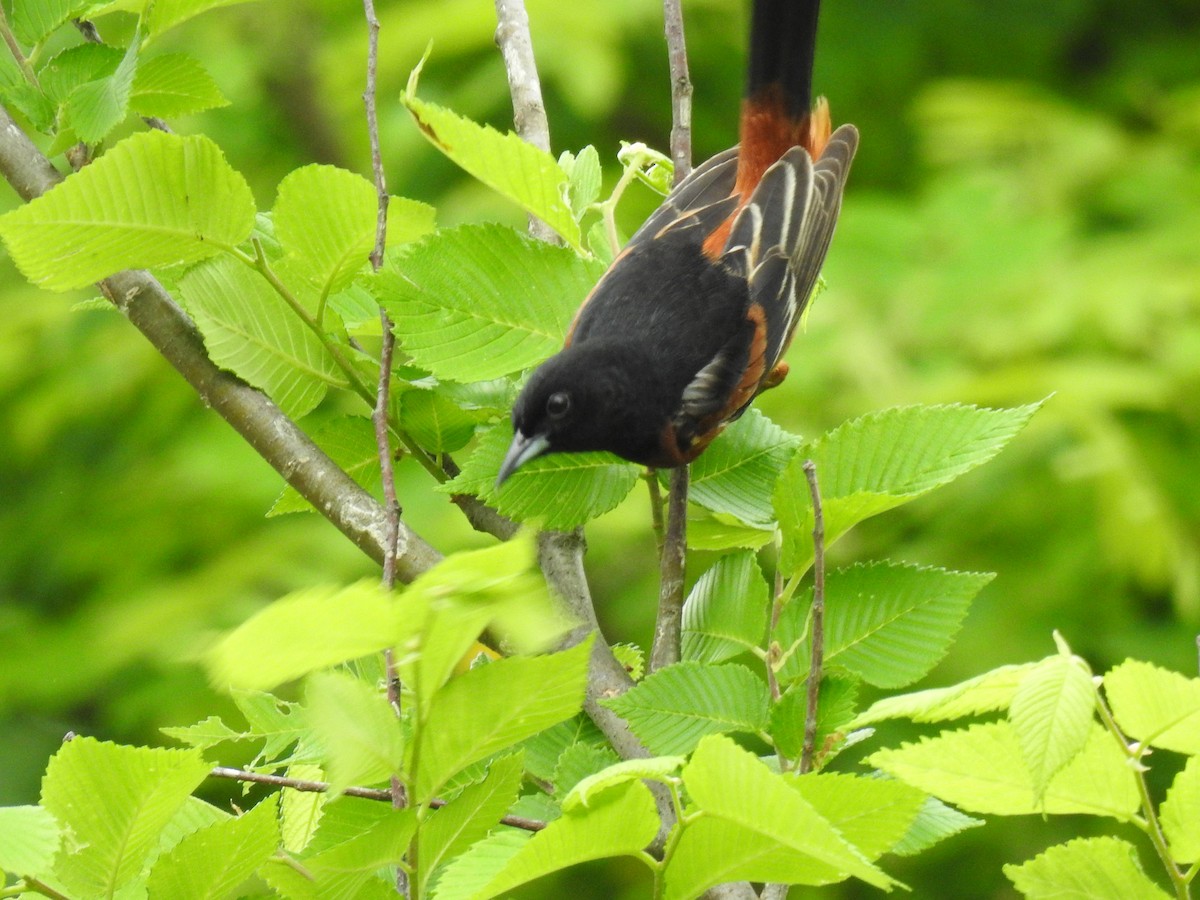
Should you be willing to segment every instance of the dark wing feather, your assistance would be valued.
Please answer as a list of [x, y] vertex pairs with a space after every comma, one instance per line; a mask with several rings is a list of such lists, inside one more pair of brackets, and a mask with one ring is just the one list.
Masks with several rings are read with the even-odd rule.
[[734, 147], [711, 158], [699, 166], [667, 196], [663, 203], [643, 224], [628, 242], [627, 248], [658, 237], [666, 230], [678, 228], [697, 228], [697, 238], [701, 240], [734, 211], [738, 199], [732, 195], [737, 171], [737, 148]]

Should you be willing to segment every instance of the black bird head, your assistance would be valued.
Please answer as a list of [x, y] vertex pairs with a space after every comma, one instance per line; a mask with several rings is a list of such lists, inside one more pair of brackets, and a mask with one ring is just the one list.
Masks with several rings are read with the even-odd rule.
[[657, 444], [643, 445], [647, 434], [657, 437], [658, 423], [665, 420], [672, 406], [669, 391], [650, 377], [654, 367], [649, 355], [629, 346], [604, 341], [573, 344], [545, 362], [527, 381], [512, 410], [514, 437], [498, 474], [497, 487], [529, 460], [551, 452], [610, 451], [636, 462], [657, 454]]

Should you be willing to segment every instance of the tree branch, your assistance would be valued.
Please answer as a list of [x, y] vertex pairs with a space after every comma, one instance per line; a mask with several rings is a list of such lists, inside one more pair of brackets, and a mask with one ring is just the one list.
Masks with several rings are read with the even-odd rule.
[[[295, 489], [367, 555], [382, 564], [386, 538], [386, 516], [380, 504], [337, 465], [263, 393], [216, 366], [209, 358], [194, 324], [157, 280], [142, 270], [126, 270], [106, 279], [99, 287], [172, 366], [192, 385], [203, 401], [225, 419]], [[0, 172], [26, 201], [35, 198], [54, 186], [63, 177], [12, 120], [5, 109], [0, 106]], [[400, 580], [410, 581], [440, 560], [441, 554], [401, 522], [396, 572]]]
[[691, 126], [693, 90], [689, 74], [681, 4], [681, 0], [664, 0], [664, 18], [672, 91], [672, 106], [671, 155], [675, 166], [674, 181], [677, 184], [691, 172]]
[[811, 615], [811, 643], [810, 666], [807, 680], [806, 717], [800, 769], [801, 774], [811, 771], [814, 758], [819, 693], [822, 676], [824, 648], [824, 602], [825, 596], [824, 523], [822, 506], [815, 464], [810, 460], [805, 460], [803, 467], [808, 483], [814, 514], [813, 540], [814, 548], [814, 591]]
[[681, 652], [681, 634], [686, 562], [686, 533], [689, 480], [689, 467], [685, 465], [672, 470], [665, 537], [662, 543], [660, 559], [660, 593], [654, 638], [649, 664], [650, 672], [680, 661]]

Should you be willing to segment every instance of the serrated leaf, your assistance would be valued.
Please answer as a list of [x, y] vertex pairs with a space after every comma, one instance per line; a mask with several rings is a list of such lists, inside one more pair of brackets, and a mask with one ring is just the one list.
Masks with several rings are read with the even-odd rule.
[[774, 530], [746, 525], [727, 515], [702, 513], [689, 516], [687, 528], [687, 542], [690, 549], [701, 551], [722, 552], [741, 549], [758, 551], [773, 540]]
[[683, 830], [666, 874], [666, 897], [674, 900], [695, 897], [714, 884], [735, 880], [772, 881], [819, 884], [852, 875], [885, 890], [896, 882], [874, 866], [840, 834], [836, 827], [817, 812], [791, 779], [771, 772], [758, 759], [723, 736], [706, 736], [683, 771], [683, 780], [695, 808], [706, 814]]
[[1057, 814], [1086, 813], [1130, 821], [1139, 809], [1140, 799], [1135, 780], [1122, 752], [1104, 728], [1093, 723], [1086, 746], [1049, 783], [1040, 802], [1035, 800], [1033, 780], [1025, 764], [1015, 732], [1007, 721], [975, 725], [872, 754], [866, 762], [939, 798], [971, 812], [1000, 815]]
[[[38, 79], [47, 98], [56, 105], [65, 103], [73, 91], [84, 84], [112, 75], [120, 64], [125, 55], [120, 48], [102, 44], [84, 43], [64, 50], [47, 61], [38, 71]], [[37, 4], [22, 4], [22, 6], [37, 6]]]
[[983, 713], [1008, 709], [1021, 682], [1035, 667], [1035, 663], [1003, 666], [955, 685], [888, 697], [878, 701], [849, 724], [848, 728], [858, 728], [891, 718], [907, 718], [924, 723], [951, 720]]
[[403, 392], [400, 398], [400, 427], [420, 446], [431, 453], [439, 455], [459, 450], [470, 441], [480, 418], [461, 409], [439, 390], [425, 390], [416, 389]]
[[[849, 679], [826, 676], [821, 682], [818, 697], [818, 707], [814, 747], [818, 770], [829, 754], [837, 749], [837, 736], [846, 729], [846, 723], [853, 718], [858, 696], [858, 683]], [[807, 713], [807, 688], [805, 684], [797, 684], [771, 706], [770, 734], [779, 752], [790, 759], [798, 760], [802, 753]]]
[[272, 760], [280, 756], [288, 747], [311, 734], [300, 708], [297, 704], [282, 700], [268, 693], [257, 691], [233, 690], [231, 696], [235, 704], [246, 719], [250, 729], [249, 738], [263, 739], [264, 745], [257, 759]]
[[776, 483], [801, 442], [799, 437], [787, 432], [756, 409], [751, 409], [727, 429], [692, 465], [688, 499], [712, 512], [729, 514], [743, 522], [755, 525], [768, 525], [774, 521], [772, 494]]
[[1192, 678], [1141, 661], [1127, 660], [1104, 676], [1104, 688], [1117, 723], [1126, 734], [1140, 741], [1162, 748], [1192, 755], [1200, 754], [1200, 679]]
[[578, 807], [588, 807], [595, 798], [615, 786], [630, 781], [652, 780], [662, 782], [673, 781], [686, 761], [684, 756], [661, 756], [657, 757], [632, 759], [613, 763], [602, 770], [583, 779], [573, 786], [562, 802], [563, 811], [571, 811]]
[[440, 882], [436, 897], [440, 900], [469, 897], [478, 900], [497, 896], [545, 875], [589, 860], [640, 854], [657, 834], [660, 823], [653, 797], [644, 785], [638, 782], [628, 782], [609, 789], [599, 796], [591, 806], [576, 808], [549, 824], [507, 857], [500, 868], [482, 884], [462, 878], [458, 861], [450, 865]]
[[433, 892], [434, 900], [464, 900], [488, 896], [486, 889], [489, 884], [521, 850], [534, 835], [514, 828], [502, 828], [474, 845], [454, 860], [440, 874]]
[[536, 241], [512, 229], [494, 225], [471, 225], [437, 232], [414, 245], [401, 258], [390, 258], [378, 278], [378, 293], [404, 349], [416, 363], [441, 379], [459, 382], [486, 381], [533, 367], [561, 348], [572, 316], [603, 271], [598, 263], [582, 260], [569, 250]]
[[[285, 787], [281, 792], [280, 809], [280, 829], [283, 849], [290, 853], [298, 854], [304, 851], [313, 839], [322, 821], [325, 808], [330, 799], [328, 793], [297, 790]], [[325, 772], [321, 767], [313, 764], [298, 764], [289, 767], [286, 774], [289, 778], [304, 781], [325, 781]]]
[[1177, 774], [1168, 791], [1160, 811], [1160, 818], [1172, 857], [1177, 863], [1192, 864], [1200, 861], [1200, 757], [1193, 756], [1188, 759], [1184, 769]]
[[0, 871], [5, 871], [21, 876], [38, 876], [48, 873], [59, 849], [62, 837], [60, 828], [53, 815], [44, 808], [36, 806], [0, 807]]
[[571, 209], [576, 220], [581, 219], [591, 204], [595, 203], [598, 198], [602, 184], [602, 174], [599, 153], [593, 145], [587, 145], [575, 156], [566, 151], [560, 156], [559, 165], [569, 177], [569, 196]]
[[230, 105], [216, 83], [200, 61], [189, 55], [181, 53], [171, 53], [144, 59], [138, 67], [133, 81], [129, 104], [133, 111], [141, 116], [174, 117], [193, 114], [206, 110]]
[[926, 797], [920, 810], [905, 835], [892, 847], [891, 852], [899, 856], [913, 856], [952, 836], [970, 828], [980, 827], [987, 823], [983, 820], [968, 816], [951, 807], [934, 797]]
[[221, 743], [232, 740], [240, 740], [246, 737], [245, 733], [235, 731], [227, 725], [217, 716], [208, 716], [202, 721], [190, 726], [178, 727], [165, 727], [160, 729], [164, 734], [198, 750], [206, 750]]
[[635, 644], [629, 643], [618, 643], [611, 646], [613, 654], [617, 661], [626, 671], [634, 682], [640, 681], [645, 673], [645, 653], [643, 649]]
[[745, 551], [724, 556], [698, 579], [684, 604], [682, 626], [682, 656], [684, 660], [706, 663], [720, 662], [762, 645], [766, 629], [770, 599], [768, 586], [760, 571], [754, 552]]
[[13, 4], [12, 13], [12, 27], [15, 34], [22, 43], [33, 46], [39, 44], [52, 32], [71, 18], [78, 15], [91, 4], [93, 0], [34, 0], [34, 2], [22, 2]]
[[209, 767], [196, 751], [121, 746], [88, 738], [76, 738], [68, 742], [52, 757], [42, 783], [42, 805], [73, 837], [70, 850], [61, 849], [55, 865], [55, 875], [73, 896], [107, 896], [135, 880], [157, 845], [163, 829], [209, 772]]
[[128, 112], [130, 98], [138, 65], [141, 37], [140, 33], [135, 35], [123, 58], [113, 74], [81, 85], [71, 93], [66, 103], [65, 114], [66, 121], [80, 139], [89, 144], [98, 143], [123, 121]]
[[209, 10], [249, 2], [249, 0], [154, 0], [152, 7], [149, 2], [143, 4], [148, 11], [147, 26], [149, 34], [157, 36], [191, 18]]
[[[995, 576], [987, 573], [965, 573], [880, 560], [833, 571], [827, 574], [825, 601], [825, 664], [841, 666], [877, 687], [896, 688], [913, 683], [929, 672], [945, 655], [966, 614], [972, 599]], [[811, 602], [811, 590], [785, 607], [775, 636], [785, 650], [805, 632], [805, 622]], [[808, 670], [809, 649], [806, 642], [779, 673], [785, 681], [802, 677]]]
[[813, 515], [808, 485], [802, 466], [809, 458], [815, 463], [823, 507], [826, 545], [831, 544], [859, 521], [908, 502], [955, 479], [994, 457], [1026, 424], [1040, 403], [1011, 409], [987, 409], [963, 405], [902, 407], [875, 413], [844, 424], [815, 441], [801, 446], [779, 479], [772, 500], [783, 535], [782, 565], [789, 574], [803, 572], [811, 564]]
[[399, 633], [404, 604], [373, 581], [365, 580], [348, 587], [315, 587], [293, 592], [261, 610], [220, 641], [208, 654], [207, 667], [215, 685], [267, 689], [325, 667], [373, 653], [392, 645]]
[[24, 275], [34, 283], [56, 291], [86, 286], [125, 268], [175, 265], [203, 260], [246, 239], [254, 225], [254, 202], [244, 178], [230, 167], [215, 144], [204, 136], [183, 137], [153, 131], [133, 135], [38, 199], [0, 217], [0, 233]]
[[1125, 841], [1111, 837], [1078, 838], [1050, 848], [1038, 856], [1021, 865], [1004, 865], [1004, 873], [1028, 900], [1168, 900], [1169, 895], [1147, 877], [1138, 860], [1135, 848]]
[[306, 687], [306, 703], [309, 724], [324, 750], [330, 791], [336, 794], [353, 784], [372, 784], [386, 779], [399, 771], [403, 762], [404, 747], [399, 719], [383, 694], [360, 679], [340, 672], [320, 672], [309, 676]]
[[242, 816], [225, 819], [186, 836], [169, 852], [160, 858], [152, 869], [147, 885], [150, 896], [170, 897], [174, 900], [220, 900], [236, 889], [278, 850], [280, 839], [277, 817], [278, 805], [277, 796], [271, 795]]
[[705, 735], [734, 731], [757, 733], [765, 730], [768, 722], [769, 693], [764, 682], [746, 667], [738, 664], [713, 665], [685, 662], [660, 669], [622, 695], [600, 702], [627, 721], [631, 730], [654, 755], [666, 756], [690, 752]]
[[1032, 777], [1035, 803], [1039, 801], [1050, 779], [1083, 749], [1088, 740], [1095, 707], [1095, 695], [1090, 676], [1079, 661], [1065, 655], [1057, 654], [1042, 661], [1023, 679], [1014, 696], [1009, 715], [1028, 769]]
[[480, 125], [449, 110], [415, 97], [415, 76], [402, 99], [423, 134], [450, 159], [478, 180], [500, 193], [554, 229], [572, 249], [581, 254], [585, 253], [578, 224], [566, 200], [569, 180], [552, 156], [510, 132], [503, 134], [488, 126]]
[[[382, 495], [382, 477], [373, 423], [365, 416], [344, 416], [326, 422], [311, 435], [314, 443], [365, 490], [377, 497]], [[268, 513], [268, 517], [298, 512], [316, 511], [291, 485], [285, 486]]]
[[536, 522], [546, 529], [570, 530], [616, 507], [633, 489], [640, 477], [636, 467], [609, 453], [552, 454], [532, 460], [521, 467], [497, 490], [495, 480], [513, 434], [511, 423], [506, 421], [484, 433], [457, 478], [437, 488], [444, 493], [475, 495], [503, 514], [521, 522]]
[[484, 837], [495, 828], [516, 799], [523, 772], [523, 754], [518, 752], [498, 759], [492, 763], [484, 780], [463, 790], [459, 796], [431, 816], [422, 827], [420, 848], [421, 852], [421, 873], [427, 882], [433, 871], [445, 861], [453, 858]]
[[545, 657], [500, 659], [455, 677], [434, 695], [426, 721], [416, 741], [420, 762], [413, 787], [416, 801], [421, 804], [437, 793], [446, 780], [464, 767], [523, 740], [579, 712], [582, 707], [591, 639], [571, 649]]
[[558, 758], [551, 781], [554, 795], [560, 802], [581, 782], [617, 763], [619, 758], [610, 746], [586, 742], [578, 742], [565, 748]]
[[299, 418], [311, 411], [323, 398], [330, 385], [343, 386], [347, 380], [326, 347], [261, 276], [233, 258], [220, 258], [190, 269], [180, 282], [180, 298], [200, 329], [212, 361], [267, 393], [289, 417]]
[[563, 753], [573, 746], [584, 743], [601, 750], [608, 747], [606, 739], [587, 716], [578, 716], [555, 725], [528, 739], [523, 745], [526, 768], [532, 777], [547, 782], [553, 782], [559, 762]]
[[837, 829], [843, 837], [868, 859], [874, 860], [891, 849], [907, 834], [927, 796], [913, 787], [894, 780], [841, 773], [813, 773], [789, 776], [792, 784], [820, 815]]

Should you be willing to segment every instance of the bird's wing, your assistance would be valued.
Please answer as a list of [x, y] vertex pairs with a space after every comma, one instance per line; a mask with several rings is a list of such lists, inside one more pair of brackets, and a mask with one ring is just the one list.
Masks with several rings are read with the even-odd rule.
[[679, 228], [696, 229], [697, 240], [702, 240], [734, 211], [738, 199], [732, 195], [737, 172], [738, 150], [734, 147], [711, 158], [699, 166], [671, 192], [660, 206], [643, 224], [628, 242], [626, 249], [662, 236], [664, 232]]

